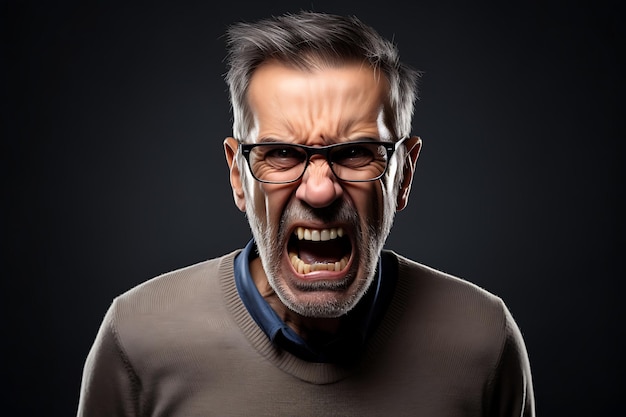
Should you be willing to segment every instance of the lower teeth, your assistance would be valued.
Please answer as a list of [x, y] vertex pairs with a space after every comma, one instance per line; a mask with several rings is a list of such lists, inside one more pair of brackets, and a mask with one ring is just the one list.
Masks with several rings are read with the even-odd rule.
[[344, 269], [348, 262], [348, 257], [344, 256], [341, 260], [333, 263], [320, 263], [308, 264], [301, 260], [295, 253], [290, 253], [290, 260], [296, 271], [301, 274], [307, 274], [311, 272], [318, 271], [334, 271], [338, 272]]

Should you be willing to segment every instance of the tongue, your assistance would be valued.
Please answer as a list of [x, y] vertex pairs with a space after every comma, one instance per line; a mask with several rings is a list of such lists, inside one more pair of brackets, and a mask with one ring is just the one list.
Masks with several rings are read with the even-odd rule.
[[299, 241], [298, 244], [299, 258], [308, 264], [321, 263], [333, 263], [339, 261], [344, 254], [344, 248], [337, 238], [336, 240], [320, 242], [308, 241]]

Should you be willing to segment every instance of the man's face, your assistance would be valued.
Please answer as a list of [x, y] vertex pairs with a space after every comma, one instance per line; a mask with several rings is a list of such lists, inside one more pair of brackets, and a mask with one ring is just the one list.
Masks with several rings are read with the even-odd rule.
[[[342, 182], [335, 177], [325, 159], [318, 155], [312, 157], [301, 181], [287, 184], [266, 184], [253, 180], [242, 157], [237, 160], [238, 168], [231, 172], [231, 181], [237, 197], [237, 184], [242, 184], [243, 196], [237, 202], [240, 208], [246, 211], [268, 282], [281, 300], [288, 308], [306, 317], [332, 318], [342, 315], [352, 309], [367, 290], [374, 276], [379, 253], [388, 235], [396, 208], [396, 192], [392, 176], [396, 174], [397, 164], [390, 163], [391, 174], [376, 181], [361, 183]], [[254, 120], [255, 129], [247, 142], [279, 141], [318, 146], [366, 138], [392, 140], [389, 130], [383, 125], [383, 112], [388, 85], [384, 77], [367, 66], [356, 64], [339, 67], [326, 67], [308, 72], [270, 62], [258, 68], [251, 79], [248, 97]]]

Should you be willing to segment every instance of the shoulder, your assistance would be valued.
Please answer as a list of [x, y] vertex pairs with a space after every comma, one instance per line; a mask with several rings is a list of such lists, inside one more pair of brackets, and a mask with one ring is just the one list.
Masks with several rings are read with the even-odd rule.
[[130, 361], [141, 369], [143, 364], [157, 352], [183, 351], [201, 343], [200, 338], [215, 339], [233, 325], [228, 311], [221, 286], [224, 281], [232, 281], [232, 262], [238, 251], [223, 256], [163, 274], [145, 282], [116, 297], [109, 308], [101, 328], [102, 338], [111, 339]]
[[403, 358], [400, 367], [409, 367], [411, 377], [417, 375], [438, 376], [432, 383], [449, 384], [440, 389], [435, 386], [437, 392], [449, 390], [451, 397], [458, 394], [459, 398], [469, 398], [475, 402], [480, 402], [495, 415], [508, 409], [510, 415], [533, 415], [534, 405], [532, 381], [527, 353], [521, 333], [504, 301], [496, 295], [466, 280], [418, 263], [392, 252], [397, 259], [398, 271], [398, 281], [390, 313], [396, 318], [397, 326], [389, 339], [390, 358]]
[[[392, 252], [398, 262], [398, 272], [400, 285], [408, 291], [415, 291], [423, 297], [423, 302], [428, 302], [429, 305], [439, 305], [453, 303], [459, 307], [466, 306], [481, 307], [495, 312], [499, 311], [499, 315], [504, 315], [502, 299], [483, 288], [469, 281], [422, 264]], [[447, 308], [453, 307], [447, 304]]]
[[235, 251], [226, 255], [165, 273], [140, 284], [115, 298], [112, 307], [120, 313], [126, 312], [130, 314], [168, 312], [168, 314], [181, 307], [192, 308], [197, 301], [205, 303], [210, 299], [219, 296], [220, 277], [224, 274], [232, 274], [232, 263], [234, 258], [239, 251]]
[[431, 336], [435, 336], [443, 343], [448, 342], [451, 347], [460, 346], [490, 355], [492, 360], [496, 360], [510, 337], [517, 332], [517, 328], [507, 307], [501, 298], [485, 289], [464, 279], [446, 273], [394, 253], [398, 261], [398, 275], [397, 296], [402, 300], [404, 315], [409, 325], [427, 329]]
[[153, 278], [116, 297], [108, 309], [103, 326], [108, 327], [119, 343], [131, 346], [150, 343], [151, 335], [157, 338], [167, 334], [181, 334], [187, 329], [191, 331], [196, 326], [202, 326], [208, 322], [214, 323], [216, 328], [225, 327], [220, 323], [228, 316], [222, 288], [224, 282], [233, 281], [233, 259], [239, 251], [235, 251], [226, 255], [169, 272]]
[[158, 276], [135, 287], [115, 298], [106, 314], [91, 352], [90, 368], [97, 368], [102, 372], [119, 374], [127, 372], [131, 378], [149, 386], [155, 386], [165, 373], [174, 378], [184, 378], [202, 371], [198, 366], [209, 364], [214, 367], [222, 361], [220, 346], [227, 345], [241, 350], [248, 346], [228, 309], [223, 283], [233, 281], [233, 260], [239, 250], [224, 256], [202, 262]]

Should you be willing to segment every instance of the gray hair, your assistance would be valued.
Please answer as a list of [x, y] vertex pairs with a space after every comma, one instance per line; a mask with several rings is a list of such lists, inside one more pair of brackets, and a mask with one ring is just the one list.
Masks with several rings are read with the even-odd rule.
[[369, 63], [375, 71], [381, 71], [386, 77], [390, 85], [388, 106], [391, 114], [384, 114], [388, 127], [397, 139], [410, 135], [412, 119], [417, 92], [417, 83], [420, 73], [400, 62], [398, 49], [393, 43], [384, 38], [372, 28], [353, 16], [346, 17], [323, 13], [303, 11], [296, 14], [290, 14], [264, 19], [254, 23], [241, 22], [231, 25], [226, 32], [227, 53], [226, 60], [228, 68], [225, 78], [230, 91], [230, 99], [233, 115], [233, 136], [245, 141], [254, 126], [246, 95], [251, 76], [257, 67], [267, 60], [274, 60], [304, 70], [324, 64], [339, 64], [352, 61]]

